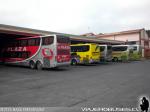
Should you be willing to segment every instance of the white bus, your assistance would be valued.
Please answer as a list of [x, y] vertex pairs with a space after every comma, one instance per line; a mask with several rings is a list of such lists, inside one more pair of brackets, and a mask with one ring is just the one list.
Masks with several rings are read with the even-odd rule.
[[48, 68], [52, 68], [60, 66], [70, 65], [70, 38], [62, 35], [50, 35], [46, 36], [39, 36], [22, 38], [12, 39], [1, 49], [0, 54], [0, 61], [7, 64], [12, 64], [19, 65], [28, 66], [33, 69], [38, 68], [36, 69]]
[[105, 45], [107, 44], [103, 45], [99, 45], [100, 49], [100, 61], [111, 61], [112, 59], [112, 46], [110, 45]]

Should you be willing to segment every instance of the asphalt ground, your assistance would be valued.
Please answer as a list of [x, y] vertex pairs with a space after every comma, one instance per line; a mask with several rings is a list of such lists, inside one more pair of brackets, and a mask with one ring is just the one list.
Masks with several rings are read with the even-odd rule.
[[72, 108], [77, 107], [135, 107], [139, 106], [139, 98], [143, 96], [150, 97], [150, 60], [145, 60], [143, 61], [138, 61], [122, 63], [121, 62], [117, 63], [103, 63], [91, 65], [86, 65], [71, 66], [66, 68], [52, 69], [45, 69], [40, 71], [29, 69], [31, 68], [22, 67], [8, 66], [0, 65], [0, 107], [10, 107], [14, 106], [29, 107], [68, 107]]

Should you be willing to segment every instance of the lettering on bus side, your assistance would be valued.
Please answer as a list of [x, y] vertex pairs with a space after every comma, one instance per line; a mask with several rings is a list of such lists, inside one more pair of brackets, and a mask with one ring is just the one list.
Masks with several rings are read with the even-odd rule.
[[27, 51], [27, 48], [25, 47], [11, 47], [7, 48], [7, 51]]
[[66, 44], [65, 45], [63, 44], [59, 44], [57, 47], [57, 49], [64, 49], [69, 50], [70, 48], [70, 46]]

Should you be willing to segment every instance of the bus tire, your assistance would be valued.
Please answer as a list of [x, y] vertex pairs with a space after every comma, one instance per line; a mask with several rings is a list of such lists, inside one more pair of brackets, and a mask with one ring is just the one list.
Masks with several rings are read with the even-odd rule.
[[34, 61], [30, 61], [29, 65], [31, 69], [35, 69], [35, 65]]
[[77, 65], [77, 61], [74, 59], [71, 60], [71, 65]]
[[42, 70], [42, 64], [39, 60], [38, 62], [37, 60], [36, 65], [37, 70]]

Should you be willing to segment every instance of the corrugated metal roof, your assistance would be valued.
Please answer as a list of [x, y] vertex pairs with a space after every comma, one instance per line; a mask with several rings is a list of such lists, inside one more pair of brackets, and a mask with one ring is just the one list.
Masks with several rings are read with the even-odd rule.
[[49, 31], [40, 30], [28, 28], [26, 28], [15, 26], [0, 24], [0, 32], [3, 33], [11, 33], [13, 34], [17, 33], [15, 34], [19, 33], [23, 35], [23, 34], [28, 35], [44, 35], [55, 34], [59, 34], [63, 35], [68, 36], [72, 39], [70, 40], [76, 40], [87, 41], [100, 42], [98, 43], [102, 42], [118, 44], [125, 43], [122, 41], [110, 40], [97, 38], [96, 36], [93, 37], [92, 35], [91, 37], [89, 36], [87, 37], [78, 35], [70, 34], [61, 33]]

